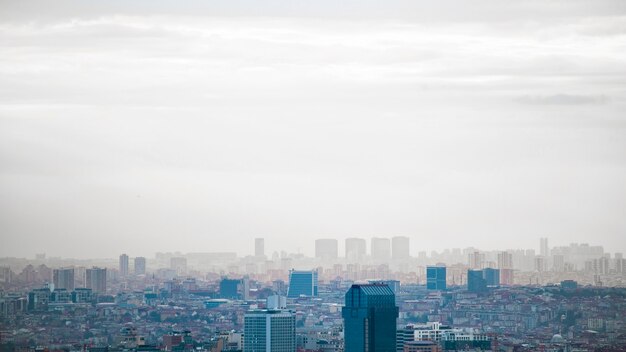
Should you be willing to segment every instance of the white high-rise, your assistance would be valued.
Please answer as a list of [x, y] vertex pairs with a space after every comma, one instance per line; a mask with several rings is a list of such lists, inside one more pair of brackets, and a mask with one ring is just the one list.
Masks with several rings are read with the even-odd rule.
[[243, 352], [296, 352], [295, 324], [295, 316], [291, 311], [279, 309], [275, 310], [254, 310], [245, 314], [244, 319], [244, 345]]

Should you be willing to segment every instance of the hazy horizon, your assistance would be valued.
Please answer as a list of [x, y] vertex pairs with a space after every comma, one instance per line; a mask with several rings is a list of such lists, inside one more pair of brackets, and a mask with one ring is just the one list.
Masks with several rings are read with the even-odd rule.
[[483, 249], [539, 248], [539, 237], [549, 237], [551, 247], [577, 242], [603, 246], [610, 253], [626, 251], [626, 1], [497, 1], [420, 3], [412, 1], [281, 1], [257, 2], [245, 0], [223, 2], [108, 1], [101, 2], [0, 1], [0, 256], [33, 257], [35, 253], [77, 258], [113, 258], [122, 253], [140, 257], [168, 251], [252, 253], [254, 237], [265, 237], [267, 254], [279, 249], [313, 255], [315, 238], [339, 238], [357, 237], [376, 237], [410, 236], [412, 252], [472, 247]]

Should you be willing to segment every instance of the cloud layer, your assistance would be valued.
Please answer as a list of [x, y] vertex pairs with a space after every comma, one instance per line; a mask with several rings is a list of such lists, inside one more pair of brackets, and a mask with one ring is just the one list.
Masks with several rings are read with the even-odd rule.
[[[509, 5], [484, 0], [471, 10], [464, 2], [444, 2], [436, 6], [399, 1], [387, 3], [271, 2], [263, 6], [245, 2], [190, 3], [181, 7], [159, 2], [108, 2], [89, 9], [73, 2], [61, 2], [56, 10], [29, 1], [2, 5], [0, 31], [0, 227], [3, 244], [0, 255], [27, 255], [43, 251], [66, 256], [112, 256], [121, 251], [147, 255], [163, 249], [251, 251], [252, 237], [267, 236], [270, 248], [309, 252], [314, 238], [407, 234], [414, 238], [412, 251], [474, 245], [485, 248], [536, 247], [538, 236], [549, 236], [554, 244], [589, 241], [625, 251], [626, 209], [626, 122], [624, 117], [626, 77], [625, 14], [623, 2], [531, 1]], [[232, 238], [220, 248], [215, 247], [217, 238]]]

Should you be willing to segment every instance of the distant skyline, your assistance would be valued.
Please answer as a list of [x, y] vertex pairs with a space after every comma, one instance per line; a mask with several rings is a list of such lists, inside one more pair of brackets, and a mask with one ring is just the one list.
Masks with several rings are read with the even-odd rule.
[[482, 249], [539, 248], [539, 238], [548, 236], [550, 247], [574, 242], [601, 245], [610, 253], [626, 251], [626, 1], [439, 1], [435, 4], [405, 0], [377, 1], [191, 1], [184, 4], [164, 1], [48, 2], [26, 0], [0, 3], [0, 256], [33, 257], [35, 253], [78, 258], [115, 258], [122, 253], [140, 257], [168, 251], [195, 252], [233, 251], [241, 255], [253, 254], [255, 237], [264, 237], [267, 255], [278, 249], [312, 255], [316, 238], [339, 238], [342, 253], [344, 237], [368, 238], [375, 237], [410, 236], [412, 253], [473, 246]]

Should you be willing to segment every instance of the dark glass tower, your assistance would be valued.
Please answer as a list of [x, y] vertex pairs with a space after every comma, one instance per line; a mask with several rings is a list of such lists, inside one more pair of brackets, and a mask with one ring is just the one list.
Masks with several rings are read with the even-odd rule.
[[345, 306], [342, 311], [344, 323], [345, 352], [396, 352], [396, 321], [399, 310], [395, 303], [395, 293], [385, 284], [374, 284], [362, 285], [354, 284], [345, 295]]
[[467, 287], [468, 291], [473, 292], [483, 292], [487, 290], [487, 282], [484, 277], [483, 270], [468, 270], [467, 277]]
[[301, 271], [291, 270], [289, 276], [289, 284], [288, 293], [287, 297], [292, 298], [296, 298], [301, 296], [305, 296], [310, 297], [318, 296], [318, 275], [316, 270], [306, 271]]
[[427, 290], [446, 290], [446, 266], [427, 266]]

